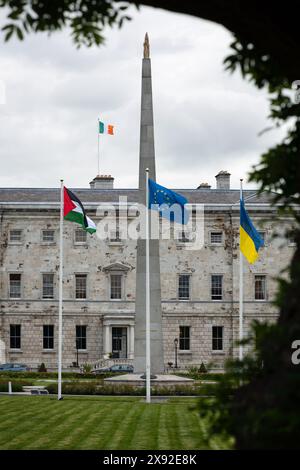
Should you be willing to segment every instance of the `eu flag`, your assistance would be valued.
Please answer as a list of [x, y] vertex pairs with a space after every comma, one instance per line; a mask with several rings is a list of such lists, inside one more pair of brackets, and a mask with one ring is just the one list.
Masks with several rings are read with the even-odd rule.
[[172, 222], [176, 222], [182, 224], [187, 224], [189, 219], [189, 214], [188, 210], [184, 207], [188, 200], [183, 196], [154, 182], [153, 180], [149, 179], [149, 209], [158, 210], [161, 216], [167, 218]]

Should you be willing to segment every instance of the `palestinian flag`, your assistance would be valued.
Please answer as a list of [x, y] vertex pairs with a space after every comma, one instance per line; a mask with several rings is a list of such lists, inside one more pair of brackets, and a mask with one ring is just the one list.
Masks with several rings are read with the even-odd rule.
[[67, 220], [78, 223], [82, 226], [82, 228], [90, 233], [96, 232], [96, 226], [94, 222], [86, 215], [84, 208], [80, 200], [68, 189], [64, 186], [64, 219]]

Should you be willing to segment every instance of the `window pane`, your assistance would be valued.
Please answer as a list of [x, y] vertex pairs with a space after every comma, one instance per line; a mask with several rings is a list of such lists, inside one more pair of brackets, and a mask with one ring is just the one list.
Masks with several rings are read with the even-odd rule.
[[110, 241], [113, 242], [120, 242], [121, 240], [121, 234], [119, 230], [115, 230], [117, 231], [112, 231], [110, 234]]
[[85, 350], [87, 341], [86, 340], [86, 328], [88, 328], [84, 325], [76, 325], [76, 349], [81, 349]]
[[54, 274], [50, 273], [51, 274], [43, 274], [43, 290], [42, 297], [45, 299], [52, 299], [54, 296]]
[[211, 296], [212, 300], [222, 300], [222, 275], [212, 275], [211, 280]]
[[44, 325], [43, 328], [43, 348], [46, 349], [53, 349], [54, 347], [54, 326], [52, 325]]
[[13, 242], [20, 242], [21, 240], [22, 234], [22, 230], [11, 230], [10, 233], [10, 241]]
[[76, 229], [75, 232], [75, 243], [86, 243], [87, 237], [87, 232], [82, 229]]
[[10, 284], [10, 298], [20, 298], [21, 296], [21, 274], [10, 274], [10, 280], [9, 278]]
[[262, 275], [256, 275], [255, 278], [255, 300], [264, 300], [266, 297], [266, 276]]
[[211, 237], [210, 237], [212, 245], [213, 244], [221, 244], [222, 242], [222, 232], [211, 232]]
[[179, 329], [179, 349], [182, 350], [190, 350], [190, 327], [188, 326], [180, 326]]
[[54, 242], [54, 230], [43, 230], [42, 233], [42, 241], [45, 242]]
[[212, 329], [212, 349], [215, 350], [223, 350], [223, 327], [221, 326], [213, 326]]
[[76, 299], [86, 299], [87, 295], [86, 291], [87, 281], [87, 275], [82, 274], [78, 275], [75, 275], [76, 282], [75, 295]]
[[122, 295], [122, 275], [111, 275], [110, 279], [111, 281], [111, 299], [121, 299]]
[[178, 298], [181, 299], [189, 299], [190, 295], [190, 275], [179, 275], [178, 283], [179, 281], [178, 290]]
[[10, 348], [13, 349], [20, 349], [21, 347], [21, 325], [16, 325], [12, 324], [11, 326], [10, 324]]
[[185, 231], [181, 231], [180, 233], [179, 231], [178, 237], [178, 241], [181, 243], [188, 243], [190, 240], [189, 236], [190, 236], [189, 232]]

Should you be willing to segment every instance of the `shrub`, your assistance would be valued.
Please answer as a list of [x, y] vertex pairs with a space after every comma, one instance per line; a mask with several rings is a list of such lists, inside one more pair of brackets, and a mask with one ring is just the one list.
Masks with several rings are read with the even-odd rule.
[[199, 371], [201, 373], [207, 373], [207, 368], [206, 368], [204, 363], [202, 362], [200, 366]]
[[47, 372], [47, 370], [45, 364], [42, 362], [40, 366], [38, 368], [38, 372], [41, 373]]
[[187, 377], [196, 380], [204, 380], [215, 381], [219, 381], [223, 375], [222, 373], [209, 373], [211, 372], [204, 373], [200, 373], [198, 368], [190, 368], [192, 369], [188, 372], [180, 372], [175, 374], [183, 377]]
[[85, 363], [82, 367], [83, 373], [87, 374], [91, 372], [92, 368], [93, 368], [91, 364]]

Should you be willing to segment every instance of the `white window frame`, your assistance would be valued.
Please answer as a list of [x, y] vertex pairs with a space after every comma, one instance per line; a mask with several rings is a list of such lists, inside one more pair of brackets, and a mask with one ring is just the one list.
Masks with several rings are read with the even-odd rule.
[[[21, 351], [22, 349], [22, 324], [20, 323], [13, 323], [9, 324], [9, 349], [12, 351]], [[19, 348], [15, 348], [11, 347], [11, 336], [12, 338], [11, 331], [11, 327], [14, 326], [19, 326], [20, 328], [20, 336], [13, 335], [15, 336], [12, 337], [19, 337], [20, 339], [20, 346]]]
[[[212, 325], [211, 330], [211, 343], [212, 353], [216, 354], [219, 353], [223, 353], [224, 351], [224, 325]], [[215, 328], [221, 328], [222, 330], [222, 349], [214, 349], [213, 346], [213, 339], [214, 341], [213, 330]], [[219, 338], [220, 337], [215, 338], [218, 340]]]
[[[41, 232], [41, 243], [44, 245], [54, 245], [56, 243], [55, 234], [55, 230], [50, 228], [48, 229], [42, 229]], [[44, 232], [48, 232], [46, 231], [53, 232], [53, 240], [44, 240], [43, 235], [44, 237]]]
[[[255, 273], [254, 276], [254, 301], [257, 302], [264, 302], [266, 301], [268, 296], [267, 295], [267, 275], [264, 273]], [[260, 276], [264, 277], [265, 281], [265, 291], [264, 293], [265, 295], [263, 299], [256, 299], [255, 296], [255, 291], [256, 277], [257, 277]]]
[[[191, 325], [179, 325], [178, 345], [178, 351], [181, 353], [186, 353], [191, 351]], [[189, 349], [181, 349], [180, 346], [180, 328], [189, 328]]]
[[[214, 230], [210, 230], [209, 233], [209, 245], [212, 246], [223, 246], [224, 244], [224, 234], [222, 230], [217, 230], [218, 229]], [[214, 233], [220, 233], [221, 235], [221, 242], [212, 242], [212, 234]]]
[[[177, 230], [176, 233], [176, 244], [181, 245], [186, 245], [187, 243], [191, 243], [191, 232], [183, 229], [184, 230]], [[184, 233], [186, 238], [184, 239], [182, 238], [182, 234]]]
[[[192, 280], [191, 282], [192, 277], [191, 273], [178, 273], [177, 276], [177, 297], [178, 301], [190, 301], [191, 299], [191, 288]], [[180, 276], [187, 276], [189, 279], [189, 297], [181, 298], [179, 295], [179, 284]]]
[[[42, 280], [41, 281], [42, 284], [41, 289], [41, 299], [44, 300], [54, 300], [55, 298], [55, 273], [51, 272], [45, 272], [41, 273]], [[53, 277], [53, 296], [51, 297], [44, 297], [44, 275], [52, 275]]]
[[[42, 325], [43, 339], [43, 351], [53, 351], [55, 348], [55, 325], [53, 324], [44, 324]], [[53, 347], [51, 348], [44, 348], [44, 338], [53, 338]], [[45, 336], [44, 333], [44, 327], [50, 327], [50, 325], [53, 329], [53, 336]]]
[[[13, 271], [8, 273], [8, 298], [12, 300], [18, 300], [23, 298], [23, 273], [21, 272], [17, 272]], [[18, 297], [12, 297], [11, 294], [10, 275], [20, 275], [20, 296]]]
[[[124, 300], [124, 290], [125, 292], [124, 279], [125, 277], [123, 272], [110, 272], [108, 278], [109, 276], [109, 300], [112, 301], [120, 301]], [[121, 297], [119, 298], [112, 298], [112, 276], [116, 276], [114, 275], [121, 276]]]
[[[87, 233], [84, 229], [80, 228], [75, 228], [74, 233], [74, 245], [77, 246], [83, 246], [87, 245], [88, 241], [87, 237]], [[76, 233], [79, 233], [77, 232], [84, 233], [85, 233], [86, 236], [85, 241], [77, 241], [76, 238]]]
[[76, 324], [75, 327], [75, 346], [77, 351], [77, 339], [80, 338], [84, 338], [83, 336], [81, 336], [77, 337], [77, 327], [85, 327], [85, 339], [86, 347], [84, 348], [78, 348], [78, 352], [86, 352], [88, 349], [88, 325], [86, 324], [82, 325], [80, 324]]
[[[110, 231], [108, 241], [109, 245], [122, 245], [123, 243], [122, 236], [122, 232], [121, 230], [117, 228], [116, 230], [112, 230]], [[116, 235], [119, 234], [119, 236], [117, 239]]]
[[[15, 228], [10, 230], [9, 231], [9, 244], [12, 245], [19, 245], [23, 243], [23, 229]], [[17, 232], [15, 231], [21, 232], [20, 235], [20, 240], [11, 240], [11, 232]]]
[[[88, 273], [81, 272], [78, 272], [74, 273], [74, 279], [75, 283], [74, 287], [75, 297], [74, 297], [76, 301], [83, 301], [88, 299]], [[78, 276], [85, 276], [86, 280], [86, 297], [84, 298], [77, 298], [76, 295], [76, 277]]]
[[[224, 274], [220, 273], [211, 273], [210, 278], [210, 300], [213, 302], [222, 302], [224, 299]], [[213, 280], [213, 276], [217, 276], [221, 277], [221, 286], [222, 292], [221, 299], [213, 299], [212, 296]]]

